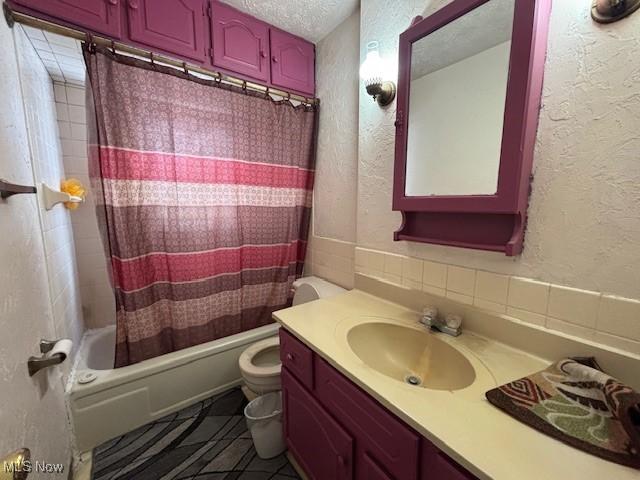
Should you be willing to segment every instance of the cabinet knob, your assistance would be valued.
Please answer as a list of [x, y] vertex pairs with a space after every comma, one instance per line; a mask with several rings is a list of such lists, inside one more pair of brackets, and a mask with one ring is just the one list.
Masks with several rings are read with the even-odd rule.
[[293, 361], [294, 357], [295, 356], [291, 353], [287, 353], [286, 355], [286, 359], [290, 361]]
[[136, 0], [129, 0], [129, 7], [134, 10], [137, 10], [139, 6], [138, 1]]
[[118, 0], [108, 0], [108, 2], [110, 5], [117, 6], [118, 4]]
[[263, 51], [260, 51], [260, 54], [261, 58], [266, 58], [266, 56], [267, 56], [265, 51], [261, 50]]
[[338, 455], [337, 458], [339, 465], [344, 466], [345, 466], [347, 462], [345, 457], [341, 456], [343, 455]]
[[278, 61], [277, 57], [273, 56], [272, 58], [272, 62], [274, 63], [278, 63]]

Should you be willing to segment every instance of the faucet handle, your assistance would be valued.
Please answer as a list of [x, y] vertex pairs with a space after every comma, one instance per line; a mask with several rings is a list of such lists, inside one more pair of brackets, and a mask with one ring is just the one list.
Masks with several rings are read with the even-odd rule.
[[446, 326], [452, 329], [456, 329], [460, 328], [463, 319], [461, 315], [455, 314], [450, 313], [445, 316], [445, 322]]
[[429, 317], [433, 319], [437, 318], [438, 314], [438, 310], [437, 307], [431, 306], [425, 306], [423, 309], [423, 318], [425, 317]]

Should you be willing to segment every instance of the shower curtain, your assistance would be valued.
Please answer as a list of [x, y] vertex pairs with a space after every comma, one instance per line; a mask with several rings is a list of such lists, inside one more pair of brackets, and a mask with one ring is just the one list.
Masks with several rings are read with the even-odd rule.
[[309, 225], [316, 137], [316, 107], [294, 106], [289, 101], [274, 101], [269, 96], [202, 79], [167, 67], [120, 55], [93, 45], [84, 47], [93, 111], [88, 115], [95, 123], [96, 139], [89, 148], [89, 167], [103, 241], [109, 260], [117, 310], [116, 368], [271, 323], [272, 312], [290, 305], [293, 280], [302, 273]]

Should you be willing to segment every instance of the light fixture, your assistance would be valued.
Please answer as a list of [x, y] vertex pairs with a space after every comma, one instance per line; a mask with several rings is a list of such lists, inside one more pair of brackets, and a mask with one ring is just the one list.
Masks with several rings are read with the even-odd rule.
[[640, 8], [640, 0], [593, 0], [591, 11], [592, 18], [599, 23], [611, 23], [619, 20], [631, 14]]
[[392, 66], [381, 58], [379, 53], [377, 41], [372, 41], [367, 43], [367, 49], [366, 58], [360, 69], [360, 76], [364, 82], [368, 94], [372, 96], [377, 103], [381, 106], [389, 105], [394, 100], [396, 93], [396, 88], [395, 83], [389, 79], [394, 78]]

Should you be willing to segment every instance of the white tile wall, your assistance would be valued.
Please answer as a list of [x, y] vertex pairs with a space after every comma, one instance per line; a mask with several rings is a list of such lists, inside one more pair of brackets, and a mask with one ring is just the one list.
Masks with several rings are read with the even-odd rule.
[[[318, 276], [345, 288], [353, 288], [354, 275], [355, 251], [355, 244], [348, 242], [338, 241], [322, 237], [312, 236], [308, 244], [305, 271], [305, 275], [313, 275]], [[384, 257], [381, 258], [384, 263]]]
[[87, 327], [98, 328], [115, 323], [115, 302], [107, 271], [107, 264], [98, 228], [88, 173], [87, 152], [87, 131], [85, 111], [85, 88], [79, 85], [55, 82], [54, 87], [64, 165], [67, 176], [79, 179], [87, 189], [86, 203], [72, 213], [71, 218], [76, 246], [76, 254], [78, 266], [78, 273], [81, 284], [82, 309]]
[[[18, 29], [16, 39], [20, 55], [18, 59], [30, 150], [35, 184], [45, 183], [56, 189], [66, 176], [58, 130], [54, 87], [48, 72], [25, 35]], [[69, 211], [61, 205], [56, 206], [52, 211], [47, 211], [38, 197], [50, 298], [52, 309], [55, 334], [57, 338], [70, 338], [74, 343], [74, 355], [85, 330], [81, 306], [79, 282], [76, 264], [74, 241]], [[65, 382], [73, 361], [73, 354], [71, 359], [63, 364], [61, 370], [63, 383]]]
[[[399, 256], [360, 247], [355, 247], [355, 272], [383, 279], [410, 288], [449, 298], [455, 301], [500, 314], [505, 314], [524, 322], [530, 323], [634, 353], [640, 355], [640, 301], [618, 297], [556, 285], [525, 278], [510, 276], [415, 258]], [[399, 263], [402, 267], [399, 280], [397, 277]], [[323, 238], [325, 244], [330, 245], [334, 241]], [[326, 272], [314, 272], [320, 276]]]
[[71, 83], [79, 85], [83, 85], [85, 80], [85, 69], [82, 57], [81, 45], [79, 41], [26, 26], [25, 25], [24, 29], [28, 37], [51, 77], [54, 81]]

